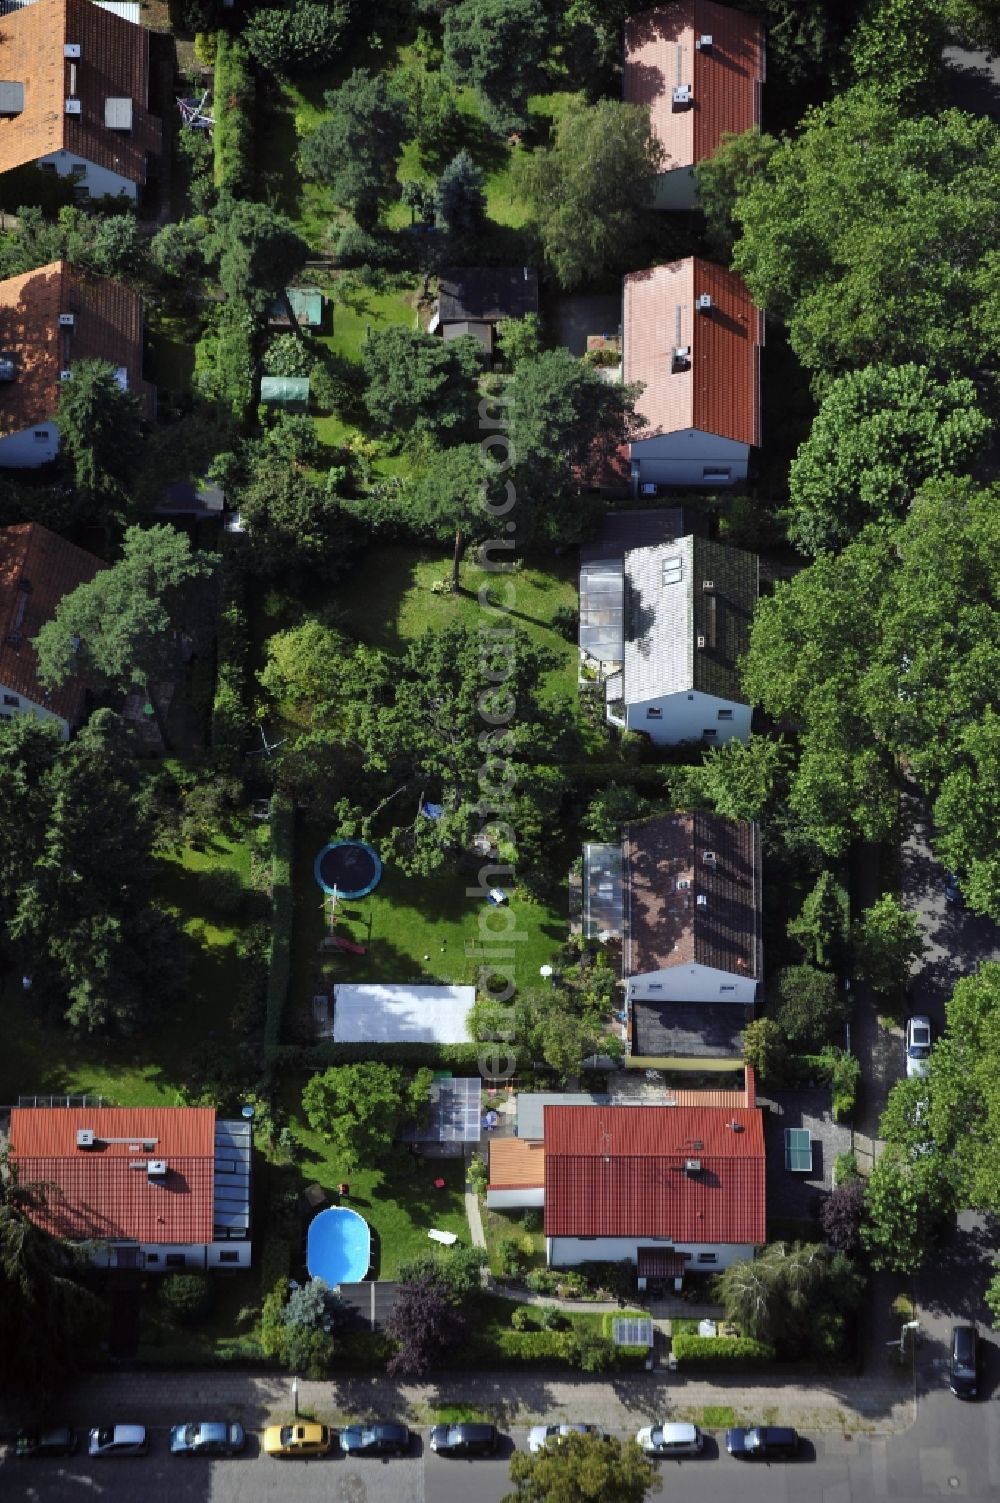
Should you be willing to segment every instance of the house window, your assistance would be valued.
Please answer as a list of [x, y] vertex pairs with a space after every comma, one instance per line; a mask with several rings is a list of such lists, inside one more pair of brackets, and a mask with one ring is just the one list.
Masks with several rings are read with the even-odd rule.
[[720, 992], [725, 993], [731, 993], [736, 991], [736, 986], [732, 984], [720, 985]]
[[662, 990], [662, 984], [658, 983], [650, 983], [647, 990], [654, 991], [658, 991]]
[[697, 1254], [697, 1262], [700, 1264], [715, 1264], [718, 1260], [718, 1255], [713, 1252], [702, 1252]]
[[731, 721], [733, 718], [733, 711], [730, 707], [723, 709], [719, 709], [717, 715], [718, 721]]
[[707, 466], [703, 468], [703, 481], [710, 483], [728, 483], [731, 478], [731, 469], [724, 467]]
[[703, 729], [703, 737], [707, 739], [714, 739], [717, 735], [717, 729], [713, 727], [714, 728], [707, 728]]
[[146, 1259], [147, 1265], [152, 1264], [159, 1264], [159, 1254], [147, 1254]]
[[221, 1251], [219, 1255], [219, 1260], [220, 1264], [238, 1264], [240, 1259], [239, 1251]]
[[187, 1262], [183, 1253], [171, 1253], [165, 1255], [165, 1265], [168, 1267], [184, 1267]]
[[6, 711], [0, 710], [0, 719], [7, 720], [11, 720], [12, 716], [10, 712]]
[[662, 565], [662, 584], [665, 586], [681, 582], [683, 575], [683, 558], [679, 555], [673, 555], [664, 559]]
[[598, 1239], [594, 1236], [579, 1236], [576, 1240], [583, 1242], [593, 1242]]
[[647, 707], [646, 714], [647, 719], [662, 719], [663, 709], [659, 707]]
[[3, 698], [3, 704], [6, 706], [19, 707], [19, 696], [4, 693]]
[[50, 435], [48, 429], [36, 429], [34, 432], [35, 441], [48, 442]]

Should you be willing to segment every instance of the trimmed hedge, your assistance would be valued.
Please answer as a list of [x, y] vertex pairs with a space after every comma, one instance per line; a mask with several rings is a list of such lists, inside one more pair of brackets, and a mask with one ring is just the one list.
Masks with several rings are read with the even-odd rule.
[[268, 1233], [266, 1237], [260, 1267], [260, 1281], [262, 1294], [266, 1295], [273, 1289], [280, 1279], [288, 1279], [291, 1265], [291, 1245], [286, 1238]]
[[680, 1362], [701, 1366], [716, 1365], [763, 1366], [775, 1362], [775, 1349], [768, 1344], [746, 1337], [704, 1337], [680, 1333], [672, 1338], [671, 1347], [674, 1357]]
[[[353, 1043], [340, 1044], [330, 1041], [310, 1046], [284, 1046], [279, 1055], [281, 1066], [315, 1071], [338, 1065], [377, 1058], [380, 1062], [436, 1068], [461, 1068], [477, 1074], [480, 1056], [492, 1057], [493, 1051], [498, 1050], [502, 1062], [509, 1049], [512, 1055], [518, 1053], [511, 1046], [489, 1042], [445, 1045], [406, 1043], [379, 1045], [374, 1048], [371, 1044]], [[527, 1058], [517, 1055], [518, 1069], [527, 1065]]]
[[242, 43], [220, 32], [216, 40], [213, 113], [214, 182], [217, 188], [237, 196], [252, 196], [254, 187], [253, 126], [256, 114], [256, 81], [248, 55]]
[[286, 795], [276, 793], [271, 802], [272, 884], [272, 928], [264, 1037], [266, 1070], [270, 1073], [274, 1069], [291, 974], [291, 955], [293, 920], [293, 896], [292, 879], [295, 811], [292, 802]]
[[230, 547], [240, 539], [233, 539], [223, 556], [220, 571], [220, 601], [216, 649], [216, 680], [211, 719], [211, 746], [218, 762], [235, 770], [244, 745], [249, 716], [247, 701], [250, 633], [246, 605], [245, 579]]

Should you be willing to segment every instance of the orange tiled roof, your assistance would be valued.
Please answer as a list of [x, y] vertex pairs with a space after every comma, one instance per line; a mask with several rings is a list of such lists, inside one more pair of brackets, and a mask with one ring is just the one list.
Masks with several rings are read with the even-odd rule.
[[490, 1189], [508, 1189], [526, 1187], [543, 1187], [545, 1175], [545, 1152], [543, 1143], [529, 1142], [519, 1138], [491, 1138], [489, 1148]]
[[[50, 1192], [46, 1209], [32, 1213], [32, 1219], [45, 1230], [69, 1240], [102, 1240], [173, 1244], [209, 1243], [213, 1237], [215, 1108], [34, 1108], [12, 1110], [10, 1124], [11, 1148], [21, 1184], [45, 1181], [59, 1188]], [[76, 1131], [81, 1128], [93, 1129], [98, 1141], [92, 1149], [76, 1148]], [[145, 1166], [151, 1158], [167, 1160], [166, 1179], [150, 1179]]]
[[[24, 108], [19, 114], [0, 119], [0, 173], [60, 150], [65, 150], [139, 184], [146, 182], [146, 153], [162, 153], [162, 123], [148, 111], [149, 40], [147, 30], [106, 10], [88, 0], [38, 0], [0, 18], [0, 72], [4, 80], [24, 85]], [[108, 98], [129, 98], [132, 103], [132, 130], [110, 129], [105, 124], [105, 109]], [[79, 114], [66, 114], [65, 104], [68, 97], [76, 97], [82, 106]], [[67, 45], [79, 47], [79, 58], [67, 58], [63, 52]]]
[[[0, 436], [6, 436], [52, 419], [58, 402], [61, 371], [82, 360], [104, 360], [127, 371], [128, 388], [139, 397], [145, 416], [152, 417], [154, 388], [142, 378], [143, 310], [140, 296], [119, 282], [86, 274], [61, 260], [0, 282], [0, 353], [14, 356], [17, 374], [13, 381], [0, 382]], [[73, 328], [61, 328], [58, 315], [73, 313]]]
[[[764, 34], [758, 20], [709, 0], [681, 0], [677, 4], [635, 15], [626, 21], [623, 96], [626, 102], [649, 105], [653, 132], [664, 148], [663, 172], [688, 167], [714, 154], [724, 133], [740, 134], [760, 123], [760, 89], [765, 73]], [[672, 91], [677, 84], [688, 84], [692, 93], [692, 104], [675, 109]], [[712, 48], [702, 50], [695, 45], [703, 34], [712, 36]]]
[[43, 624], [52, 618], [61, 599], [81, 584], [89, 582], [105, 565], [92, 555], [38, 524], [25, 523], [0, 530], [0, 682], [6, 690], [42, 705], [72, 725], [80, 719], [85, 692], [85, 682], [74, 677], [56, 690], [45, 691], [37, 680], [37, 655], [31, 643]]
[[[754, 306], [744, 282], [736, 274], [707, 261], [693, 257], [626, 275], [624, 282], [624, 381], [644, 384], [635, 408], [648, 422], [633, 442], [639, 443], [661, 434], [695, 429], [756, 447], [761, 441], [759, 352], [764, 340], [763, 313]], [[672, 350], [687, 346], [691, 355], [685, 368], [672, 369]], [[696, 312], [695, 298], [708, 293], [713, 305], [711, 313]]]

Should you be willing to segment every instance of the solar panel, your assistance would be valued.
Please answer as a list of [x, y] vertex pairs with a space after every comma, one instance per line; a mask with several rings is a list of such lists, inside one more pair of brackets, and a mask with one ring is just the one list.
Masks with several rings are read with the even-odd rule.
[[813, 1167], [811, 1134], [808, 1129], [800, 1128], [785, 1128], [785, 1168], [791, 1172], [810, 1173]]
[[651, 1348], [653, 1344], [653, 1327], [651, 1318], [617, 1317], [612, 1324], [613, 1344], [620, 1346], [634, 1346]]

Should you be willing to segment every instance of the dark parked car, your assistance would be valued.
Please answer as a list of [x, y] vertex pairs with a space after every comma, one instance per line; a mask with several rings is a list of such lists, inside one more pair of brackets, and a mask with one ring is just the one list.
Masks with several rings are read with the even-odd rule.
[[944, 895], [948, 903], [964, 906], [964, 902], [961, 884], [963, 873], [946, 873]]
[[15, 1445], [15, 1456], [28, 1458], [62, 1457], [74, 1455], [78, 1446], [78, 1438], [75, 1431], [68, 1427], [60, 1427], [56, 1426], [45, 1429], [25, 1430], [18, 1433]]
[[173, 1427], [170, 1434], [170, 1450], [172, 1454], [179, 1455], [231, 1456], [240, 1453], [246, 1446], [246, 1436], [242, 1425], [237, 1422], [219, 1422], [188, 1423]]
[[375, 1423], [370, 1425], [355, 1425], [342, 1428], [339, 1435], [341, 1451], [354, 1456], [404, 1456], [409, 1452], [411, 1445], [411, 1434], [406, 1426], [393, 1423]]
[[726, 1434], [726, 1449], [731, 1455], [740, 1459], [768, 1459], [794, 1457], [799, 1451], [799, 1438], [795, 1429], [779, 1427], [730, 1428]]
[[469, 1423], [439, 1425], [432, 1428], [430, 1442], [431, 1449], [443, 1456], [464, 1457], [494, 1456], [498, 1448], [499, 1436], [496, 1427], [491, 1424]]
[[967, 1324], [953, 1326], [951, 1335], [949, 1381], [950, 1390], [959, 1398], [974, 1398], [977, 1393], [977, 1334], [975, 1326]]

